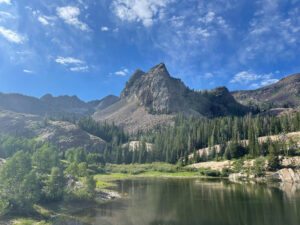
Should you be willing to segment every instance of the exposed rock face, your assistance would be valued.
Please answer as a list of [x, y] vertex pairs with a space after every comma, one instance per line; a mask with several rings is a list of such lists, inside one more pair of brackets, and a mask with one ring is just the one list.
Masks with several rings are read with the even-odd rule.
[[278, 180], [282, 182], [289, 183], [300, 183], [300, 170], [298, 169], [294, 170], [290, 168], [285, 168], [280, 170], [275, 173], [271, 174], [273, 175], [266, 176], [267, 179], [273, 179]]
[[235, 91], [231, 93], [237, 101], [242, 104], [247, 105], [251, 104], [260, 105], [260, 106], [266, 103], [272, 103], [274, 106], [279, 107], [286, 105], [290, 106], [294, 108], [300, 105], [300, 73], [298, 73], [293, 75], [285, 77], [276, 83], [270, 85], [256, 90], [242, 91]]
[[213, 89], [209, 92], [205, 93], [197, 92], [191, 90], [183, 84], [182, 80], [171, 77], [163, 63], [162, 63], [150, 69], [151, 70], [146, 73], [140, 70], [135, 71], [135, 72], [127, 83], [121, 94], [120, 98], [131, 102], [134, 101], [140, 105], [146, 107], [150, 113], [182, 113], [190, 115], [215, 116], [233, 114], [231, 115], [241, 114], [246, 112], [246, 108], [237, 103], [231, 95], [226, 87], [221, 87]]
[[137, 101], [140, 105], [144, 106], [154, 112], [159, 113], [167, 113], [180, 111], [182, 109], [183, 97], [183, 93], [188, 91], [187, 87], [178, 79], [171, 78], [164, 64], [162, 63], [152, 68], [149, 72], [145, 73], [139, 70], [135, 72], [127, 83], [124, 89], [121, 94], [121, 99], [125, 99], [129, 101]]
[[4, 110], [0, 110], [0, 132], [14, 136], [21, 136], [29, 138], [37, 138], [37, 140], [50, 142], [54, 145], [58, 146], [63, 151], [69, 148], [74, 147], [83, 147], [87, 151], [103, 152], [106, 145], [105, 141], [86, 132], [82, 130], [75, 125], [68, 122], [45, 120], [41, 117], [36, 115], [16, 113], [9, 111]]
[[236, 102], [226, 87], [222, 87], [216, 88], [208, 92], [199, 92], [191, 90], [179, 79], [171, 77], [164, 64], [162, 63], [145, 72], [140, 70], [136, 70], [127, 83], [120, 96], [120, 100], [114, 104], [102, 110], [95, 112], [93, 116], [94, 119], [100, 121], [114, 122], [115, 124], [123, 126], [129, 132], [134, 133], [140, 130], [145, 131], [164, 124], [170, 124], [173, 117], [179, 114], [189, 116], [200, 117], [205, 116], [209, 117], [227, 115], [241, 115], [247, 112], [249, 109]]

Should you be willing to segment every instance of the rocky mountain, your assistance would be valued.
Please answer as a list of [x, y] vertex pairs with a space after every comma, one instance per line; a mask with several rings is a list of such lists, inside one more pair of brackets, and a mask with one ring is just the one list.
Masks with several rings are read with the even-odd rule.
[[300, 106], [300, 73], [296, 73], [298, 74], [291, 75], [283, 78], [277, 82], [268, 86], [264, 87], [254, 90], [246, 90], [236, 91], [232, 92], [233, 97], [240, 103], [244, 105], [256, 105], [262, 108], [268, 108], [270, 107], [274, 108], [283, 107], [288, 107], [295, 108]]
[[82, 130], [75, 125], [68, 122], [47, 120], [40, 116], [36, 115], [20, 113], [4, 110], [0, 110], [0, 132], [14, 136], [20, 136], [30, 138], [34, 138], [37, 140], [45, 142], [49, 142], [58, 147], [63, 151], [67, 150], [68, 148], [75, 147], [83, 147], [87, 151], [103, 152], [106, 145], [105, 141]]
[[93, 101], [87, 103], [81, 100], [76, 96], [66, 96], [68, 95], [54, 97], [50, 94], [47, 94], [39, 98], [32, 97], [19, 94], [6, 94], [0, 93], [0, 109], [13, 111], [18, 113], [22, 113], [38, 115], [43, 116], [47, 115], [50, 116], [63, 116], [74, 115], [78, 117], [85, 115], [89, 115], [93, 114], [97, 110], [104, 109], [117, 101], [119, 98], [115, 96], [110, 95], [101, 100], [97, 100]]
[[199, 92], [191, 90], [179, 79], [171, 77], [164, 64], [162, 63], [145, 72], [140, 70], [136, 70], [127, 83], [120, 96], [120, 100], [104, 110], [99, 110], [94, 113], [93, 117], [95, 120], [113, 122], [118, 125], [122, 126], [130, 132], [135, 132], [139, 130], [146, 130], [162, 124], [166, 124], [170, 123], [172, 118], [180, 113], [189, 116], [201, 117], [203, 116], [210, 117], [228, 115], [241, 115], [247, 112], [248, 108], [236, 102], [226, 87], [219, 87], [207, 92]]
[[98, 110], [102, 110], [112, 105], [118, 101], [119, 101], [119, 97], [113, 95], [109, 95], [103, 98], [104, 99], [99, 100], [97, 105], [93, 108], [97, 111]]

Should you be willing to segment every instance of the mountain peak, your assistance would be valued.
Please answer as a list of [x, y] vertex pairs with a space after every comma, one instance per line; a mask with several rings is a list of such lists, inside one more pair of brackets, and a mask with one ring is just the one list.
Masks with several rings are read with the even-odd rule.
[[157, 75], [162, 76], [170, 77], [170, 75], [164, 63], [161, 63], [151, 68], [148, 73], [149, 74]]

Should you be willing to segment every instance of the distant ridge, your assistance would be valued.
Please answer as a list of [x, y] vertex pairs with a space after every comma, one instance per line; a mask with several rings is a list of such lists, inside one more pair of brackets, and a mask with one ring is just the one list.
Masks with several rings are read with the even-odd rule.
[[300, 106], [300, 72], [283, 78], [277, 82], [273, 84], [254, 90], [246, 90], [236, 91], [232, 92], [232, 94], [236, 100], [240, 103], [244, 105], [256, 105], [260, 107], [273, 107], [271, 108], [280, 107], [288, 107], [295, 108]]

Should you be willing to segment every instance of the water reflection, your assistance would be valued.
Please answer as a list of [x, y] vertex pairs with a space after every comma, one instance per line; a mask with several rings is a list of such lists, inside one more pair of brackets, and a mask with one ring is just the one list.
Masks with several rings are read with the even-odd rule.
[[108, 225], [112, 224], [125, 225], [178, 225], [187, 225], [191, 224], [216, 225], [220, 224], [225, 225], [245, 224], [248, 225], [296, 225], [300, 224], [300, 196], [298, 191], [290, 192], [284, 192], [278, 188], [261, 185], [248, 184], [246, 185], [229, 183], [228, 181], [206, 181], [194, 179], [139, 179], [135, 180], [119, 181], [117, 189], [120, 192], [129, 194], [129, 198], [103, 204], [103, 205], [86, 209], [76, 213], [76, 217], [89, 224], [99, 224]]

